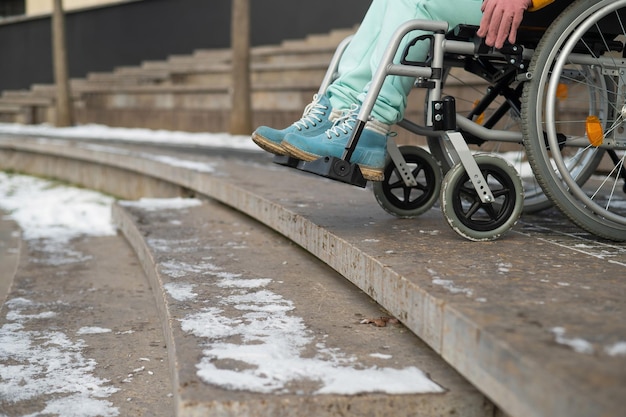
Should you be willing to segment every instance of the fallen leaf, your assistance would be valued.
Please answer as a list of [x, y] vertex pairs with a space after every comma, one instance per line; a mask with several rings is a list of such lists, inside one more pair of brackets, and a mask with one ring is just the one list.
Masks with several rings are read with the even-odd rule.
[[376, 318], [367, 318], [360, 321], [360, 324], [372, 324], [376, 326], [377, 327], [385, 327], [388, 323], [392, 324], [396, 324], [399, 322], [396, 318], [388, 317], [380, 317]]

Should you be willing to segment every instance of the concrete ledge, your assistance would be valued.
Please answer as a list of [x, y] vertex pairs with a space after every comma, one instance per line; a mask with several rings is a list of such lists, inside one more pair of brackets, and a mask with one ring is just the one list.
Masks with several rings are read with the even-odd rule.
[[[461, 240], [445, 226], [438, 210], [432, 210], [416, 220], [404, 221], [389, 217], [377, 206], [369, 192], [275, 166], [260, 165], [246, 160], [227, 160], [194, 154], [177, 155], [189, 164], [198, 164], [195, 169], [169, 164], [158, 158], [163, 151], [132, 147], [121, 148], [87, 144], [24, 140], [2, 140], [2, 152], [34, 152], [121, 168], [177, 185], [224, 203], [269, 226], [304, 248], [344, 276], [394, 315], [500, 407], [514, 417], [555, 416], [579, 417], [598, 416], [622, 416], [626, 401], [626, 356], [609, 353], [626, 340], [626, 309], [623, 278], [626, 264], [626, 247], [586, 239], [580, 232], [564, 223], [554, 229], [554, 220], [545, 215], [520, 224], [511, 234], [497, 242], [478, 244]], [[580, 350], [576, 342], [584, 342], [586, 349]]]
[[[19, 229], [13, 221], [7, 220], [0, 217], [0, 271], [3, 271], [0, 275], [0, 305], [4, 304], [15, 275], [19, 263], [20, 253], [22, 246]], [[2, 210], [0, 216], [3, 216]]]
[[188, 195], [189, 191], [184, 189], [177, 185], [141, 175], [136, 171], [111, 166], [96, 164], [78, 159], [67, 158], [66, 156], [57, 156], [36, 152], [13, 151], [4, 149], [0, 153], [0, 164], [3, 170], [11, 170], [37, 176], [60, 179], [75, 184], [100, 191], [119, 198], [134, 199], [144, 197], [175, 197]]
[[[382, 313], [366, 296], [329, 269], [270, 230], [259, 226], [254, 220], [213, 201], [190, 207], [155, 209], [148, 204], [123, 202], [114, 206], [113, 217], [136, 252], [151, 283], [166, 335], [178, 416], [256, 416], [281, 417], [366, 415], [377, 416], [436, 416], [493, 417], [494, 406], [422, 342], [399, 326], [380, 328], [359, 324], [359, 317], [380, 317]], [[382, 392], [356, 392], [350, 395], [334, 393], [327, 385], [334, 377], [332, 369], [340, 375], [345, 372], [356, 378], [381, 378], [377, 385], [383, 391], [391, 381], [385, 379], [387, 372], [412, 372], [415, 378], [413, 385], [419, 392], [422, 382], [414, 368], [422, 370], [445, 391], [395, 395]], [[288, 334], [280, 335], [280, 342], [272, 338], [272, 329], [290, 329], [289, 322], [300, 321], [304, 329], [295, 336], [310, 339], [304, 344], [291, 346], [285, 353], [280, 346], [293, 343]], [[260, 366], [255, 359], [246, 360], [249, 354], [237, 356], [237, 349], [254, 349], [254, 355], [275, 366], [255, 370]], [[235, 287], [222, 285], [220, 276], [229, 276], [227, 283], [265, 281], [261, 287]], [[207, 381], [201, 372], [209, 362], [215, 379]], [[288, 308], [287, 314], [276, 311], [268, 322], [261, 311]], [[273, 300], [258, 304], [253, 301], [260, 290]], [[189, 330], [189, 321], [206, 323], [202, 330]], [[234, 297], [241, 299], [239, 308], [229, 308], [227, 300]], [[328, 380], [313, 372], [313, 368], [326, 369]], [[216, 344], [230, 353], [210, 353]], [[246, 329], [240, 334], [238, 329], [259, 326], [260, 334]], [[282, 370], [275, 361], [290, 364], [290, 371]], [[228, 329], [228, 336], [220, 336], [216, 329]], [[277, 351], [265, 358], [264, 347]], [[234, 372], [240, 375], [230, 382], [228, 376]], [[183, 295], [176, 292], [180, 288], [190, 290]]]

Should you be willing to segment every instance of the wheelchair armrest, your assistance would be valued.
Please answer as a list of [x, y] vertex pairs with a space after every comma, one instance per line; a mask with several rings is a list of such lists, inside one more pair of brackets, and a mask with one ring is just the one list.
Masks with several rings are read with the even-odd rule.
[[496, 49], [485, 44], [484, 38], [476, 36], [479, 26], [475, 25], [459, 24], [446, 34], [446, 39], [461, 41], [472, 42], [474, 43], [474, 52], [478, 55], [488, 55], [496, 51], [505, 56], [509, 62], [515, 65], [522, 61], [522, 53], [523, 49], [521, 45], [515, 44], [510, 44], [507, 40], [502, 48], [496, 50]]

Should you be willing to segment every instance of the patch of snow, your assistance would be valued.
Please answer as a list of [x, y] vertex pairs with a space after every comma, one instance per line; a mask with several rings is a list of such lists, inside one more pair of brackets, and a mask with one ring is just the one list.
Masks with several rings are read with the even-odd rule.
[[197, 296], [197, 294], [193, 292], [194, 285], [187, 283], [179, 283], [168, 283], [164, 285], [164, 287], [168, 294], [173, 298], [178, 301], [186, 301], [195, 299]]
[[35, 398], [48, 398], [41, 411], [31, 416], [46, 415], [50, 414], [74, 417], [93, 417], [98, 416], [111, 417], [119, 415], [119, 411], [106, 398], [119, 390], [115, 387], [108, 385], [109, 381], [95, 377], [93, 373], [97, 364], [94, 360], [82, 356], [87, 344], [82, 340], [73, 340], [66, 334], [61, 331], [44, 331], [28, 330], [26, 324], [35, 320], [45, 319], [49, 315], [33, 314], [26, 312], [45, 309], [50, 306], [37, 304], [27, 299], [17, 298], [8, 301], [6, 305], [9, 309], [6, 322], [0, 329], [0, 403], [7, 405], [30, 401]]
[[109, 333], [113, 330], [106, 328], [97, 327], [93, 326], [95, 327], [83, 327], [78, 330], [76, 334], [79, 335], [85, 335], [98, 334]]
[[[246, 279], [236, 274], [225, 274], [217, 285], [222, 288], [232, 289], [231, 295], [222, 297], [219, 306], [206, 307], [181, 319], [181, 329], [203, 340], [203, 357], [197, 365], [197, 374], [204, 382], [229, 389], [266, 393], [286, 393], [290, 384], [302, 380], [311, 380], [318, 384], [317, 394], [344, 394], [349, 395], [371, 392], [383, 392], [395, 394], [430, 392], [443, 392], [442, 388], [415, 366], [398, 369], [373, 367], [361, 370], [355, 363], [355, 358], [344, 354], [338, 350], [328, 348], [322, 343], [316, 342], [314, 334], [307, 328], [302, 318], [294, 314], [295, 307], [291, 301], [265, 288], [271, 282], [266, 279]], [[313, 357], [302, 357], [303, 352], [315, 345], [318, 353]], [[232, 313], [239, 310], [239, 315]]]
[[593, 345], [589, 342], [581, 338], [571, 338], [565, 337], [566, 330], [562, 327], [555, 327], [551, 329], [553, 334], [555, 335], [555, 339], [558, 344], [564, 345], [572, 348], [575, 352], [587, 354], [594, 354], [594, 349]]
[[198, 206], [202, 205], [202, 201], [194, 198], [184, 198], [178, 197], [176, 198], [144, 198], [134, 201], [123, 200], [119, 202], [120, 205], [130, 207], [136, 207], [146, 211], [179, 210]]
[[63, 128], [58, 128], [47, 124], [35, 125], [9, 124], [0, 123], [0, 133], [19, 135], [98, 140], [119, 140], [128, 142], [152, 143], [185, 145], [203, 147], [222, 147], [258, 151], [262, 150], [252, 142], [249, 135], [233, 135], [226, 133], [196, 133], [177, 131], [155, 130], [150, 129], [109, 127], [103, 125], [89, 124]]
[[605, 348], [605, 351], [608, 355], [613, 356], [626, 356], [626, 341], [621, 341]]

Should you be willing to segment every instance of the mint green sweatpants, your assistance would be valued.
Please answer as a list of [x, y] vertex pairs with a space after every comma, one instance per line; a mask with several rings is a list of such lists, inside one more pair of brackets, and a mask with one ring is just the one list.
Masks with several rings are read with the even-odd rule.
[[[447, 21], [451, 29], [461, 23], [478, 25], [482, 16], [481, 9], [482, 0], [373, 0], [362, 22], [340, 61], [338, 70], [339, 76], [329, 87], [327, 91], [333, 109], [345, 110], [362, 101], [372, 77], [393, 34], [401, 24], [409, 20], [416, 19]], [[381, 122], [392, 125], [402, 119], [407, 105], [407, 97], [415, 81], [412, 77], [388, 76], [377, 99], [371, 115]], [[427, 42], [420, 42], [411, 49], [409, 58], [417, 61], [425, 58], [429, 46]], [[415, 31], [406, 36], [401, 45], [395, 62], [398, 62], [406, 44], [422, 33]]]

